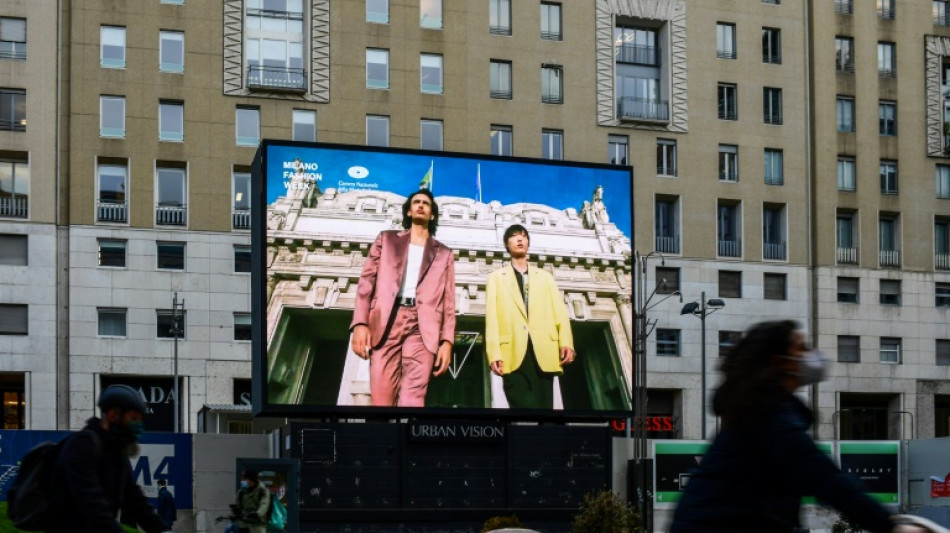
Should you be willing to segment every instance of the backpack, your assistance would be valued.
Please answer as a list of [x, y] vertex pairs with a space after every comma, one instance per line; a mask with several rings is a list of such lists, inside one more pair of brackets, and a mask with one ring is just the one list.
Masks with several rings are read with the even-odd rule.
[[276, 494], [270, 494], [271, 503], [268, 508], [266, 515], [267, 530], [271, 532], [277, 532], [285, 530], [287, 519], [287, 511], [285, 507], [280, 501]]

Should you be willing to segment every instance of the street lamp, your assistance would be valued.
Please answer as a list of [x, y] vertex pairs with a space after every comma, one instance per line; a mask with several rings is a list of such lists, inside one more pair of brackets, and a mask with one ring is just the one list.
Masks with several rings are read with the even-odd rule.
[[701, 321], [701, 422], [702, 439], [706, 439], [706, 329], [705, 325], [706, 317], [716, 311], [725, 307], [725, 302], [721, 299], [712, 299], [706, 300], [705, 291], [703, 291], [699, 302], [693, 301], [684, 305], [681, 311], [681, 315], [691, 315], [699, 317]]
[[176, 291], [173, 298], [172, 325], [170, 332], [172, 333], [174, 341], [174, 376], [173, 380], [174, 402], [174, 432], [180, 432], [180, 422], [179, 420], [180, 412], [178, 358], [178, 340], [183, 332], [184, 308], [184, 298], [179, 303]]

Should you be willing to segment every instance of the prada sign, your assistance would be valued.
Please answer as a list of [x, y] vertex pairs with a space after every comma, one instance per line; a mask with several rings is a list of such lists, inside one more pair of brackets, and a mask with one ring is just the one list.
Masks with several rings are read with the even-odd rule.
[[503, 423], [482, 422], [411, 420], [408, 426], [408, 440], [415, 442], [470, 442], [497, 443], [504, 442], [507, 428]]

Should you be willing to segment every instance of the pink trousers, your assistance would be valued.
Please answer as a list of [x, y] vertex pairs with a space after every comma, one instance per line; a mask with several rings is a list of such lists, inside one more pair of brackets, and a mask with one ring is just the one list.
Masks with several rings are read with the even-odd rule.
[[372, 403], [376, 406], [423, 407], [428, 384], [433, 368], [436, 355], [427, 350], [418, 327], [418, 313], [416, 307], [399, 306], [385, 341], [382, 346], [372, 351], [370, 359], [370, 383]]

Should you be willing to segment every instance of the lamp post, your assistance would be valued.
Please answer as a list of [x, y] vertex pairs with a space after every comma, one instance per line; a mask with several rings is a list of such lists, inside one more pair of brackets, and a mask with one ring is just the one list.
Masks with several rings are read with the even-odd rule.
[[684, 305], [681, 311], [681, 315], [686, 315], [688, 314], [699, 317], [701, 322], [701, 424], [702, 438], [706, 439], [706, 346], [706, 317], [716, 311], [725, 307], [725, 302], [720, 299], [714, 299], [706, 300], [705, 291], [703, 291], [699, 302], [690, 302]]
[[180, 413], [178, 355], [178, 340], [183, 332], [184, 304], [184, 298], [179, 303], [176, 291], [173, 298], [172, 323], [171, 331], [174, 341], [173, 384], [174, 404], [174, 432], [180, 432]]

